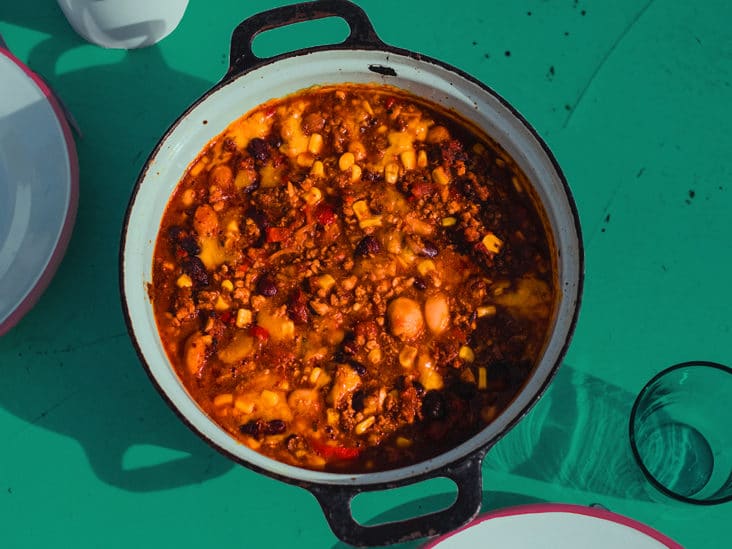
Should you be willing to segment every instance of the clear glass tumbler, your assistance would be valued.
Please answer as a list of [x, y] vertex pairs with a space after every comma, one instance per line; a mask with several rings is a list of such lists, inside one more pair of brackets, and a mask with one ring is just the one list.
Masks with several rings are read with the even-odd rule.
[[690, 503], [703, 504], [715, 504], [732, 500], [732, 369], [713, 362], [696, 361], [679, 364], [662, 371], [649, 381], [637, 397], [630, 416], [630, 441], [633, 453], [641, 469], [653, 485], [668, 496]]

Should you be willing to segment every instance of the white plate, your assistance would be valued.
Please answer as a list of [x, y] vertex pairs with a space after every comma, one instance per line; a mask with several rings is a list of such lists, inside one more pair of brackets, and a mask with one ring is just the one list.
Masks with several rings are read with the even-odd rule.
[[481, 516], [462, 529], [439, 538], [428, 544], [428, 548], [449, 549], [491, 547], [507, 547], [518, 549], [684, 549], [679, 544], [644, 524], [614, 513], [600, 509], [574, 505], [552, 504], [541, 504], [515, 507]]
[[0, 47], [0, 336], [12, 328], [35, 303], [52, 278], [66, 249], [75, 219], [78, 197], [78, 166], [74, 142], [68, 125], [60, 107], [46, 84], [8, 51]]

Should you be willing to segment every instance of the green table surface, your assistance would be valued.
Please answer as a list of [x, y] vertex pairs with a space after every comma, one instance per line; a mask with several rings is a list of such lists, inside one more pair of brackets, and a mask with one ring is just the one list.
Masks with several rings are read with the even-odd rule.
[[[696, 507], [655, 496], [628, 455], [627, 420], [634, 396], [653, 374], [674, 363], [698, 358], [730, 364], [730, 268], [732, 264], [732, 40], [729, 28], [732, 4], [724, 0], [702, 2], [630, 0], [409, 1], [387, 2], [360, 0], [383, 41], [437, 58], [476, 76], [512, 103], [551, 146], [574, 192], [583, 228], [586, 258], [586, 283], [581, 315], [571, 347], [553, 385], [528, 416], [490, 451], [483, 465], [483, 511], [535, 502], [595, 503], [653, 526], [689, 548], [729, 547], [732, 503]], [[339, 547], [310, 493], [236, 465], [210, 448], [178, 420], [149, 382], [125, 330], [118, 289], [118, 247], [124, 212], [140, 167], [168, 125], [226, 72], [231, 31], [244, 18], [282, 3], [269, 0], [192, 0], [177, 30], [154, 47], [134, 51], [106, 50], [85, 42], [69, 26], [56, 3], [49, 0], [1, 1], [0, 32], [18, 58], [45, 77], [73, 113], [84, 135], [76, 139], [80, 168], [80, 202], [72, 239], [59, 271], [35, 308], [0, 341], [0, 547]], [[383, 521], [437, 509], [450, 502], [455, 488], [445, 479], [355, 499], [354, 513], [360, 521]], [[257, 39], [255, 51], [264, 56], [345, 37], [345, 24], [334, 20], [270, 32]], [[730, 402], [719, 403], [720, 413], [730, 415]]]

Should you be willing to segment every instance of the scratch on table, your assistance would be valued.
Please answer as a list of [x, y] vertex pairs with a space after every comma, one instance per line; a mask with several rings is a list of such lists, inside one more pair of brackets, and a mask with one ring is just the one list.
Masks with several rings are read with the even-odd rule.
[[68, 353], [91, 347], [114, 340], [118, 339], [127, 335], [127, 331], [115, 334], [101, 337], [85, 342], [81, 342], [78, 344], [70, 344], [59, 349], [55, 349], [50, 352], [53, 354], [57, 354]]
[[55, 401], [55, 403], [45, 408], [35, 416], [27, 420], [27, 422], [23, 424], [23, 426], [14, 432], [9, 434], [4, 440], [9, 443], [21, 436], [33, 425], [42, 425], [43, 420], [66, 403], [82, 392], [82, 389], [79, 388], [72, 391], [66, 395]]
[[607, 62], [613, 53], [645, 13], [656, 0], [649, 0], [646, 4], [629, 23], [616, 39], [610, 48], [605, 54], [596, 67], [586, 84], [581, 91], [575, 102], [574, 107], [569, 112], [562, 127], [566, 128], [571, 120], [579, 105], [583, 100], [591, 85], [600, 73], [600, 71]]
[[60, 407], [75, 396], [81, 392], [81, 389], [78, 389], [71, 392], [50, 406], [46, 408], [42, 411], [35, 417], [30, 420], [30, 424], [37, 424], [47, 417], [47, 416]]

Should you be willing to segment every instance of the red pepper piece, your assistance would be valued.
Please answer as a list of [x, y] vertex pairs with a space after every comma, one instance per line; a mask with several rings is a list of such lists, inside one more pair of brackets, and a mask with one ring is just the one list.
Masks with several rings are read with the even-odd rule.
[[251, 335], [262, 341], [266, 341], [269, 337], [269, 332], [264, 328], [258, 325], [253, 325], [250, 330]]
[[221, 321], [227, 324], [231, 324], [234, 320], [234, 317], [232, 312], [227, 310], [222, 313], [221, 313], [220, 317]]
[[332, 446], [316, 440], [311, 440], [310, 442], [311, 446], [319, 455], [327, 460], [333, 459], [344, 460], [349, 460], [358, 458], [362, 452], [361, 448], [340, 446]]
[[329, 204], [321, 203], [316, 206], [315, 215], [316, 220], [321, 226], [326, 226], [334, 222], [335, 218], [335, 214], [333, 209]]
[[292, 231], [288, 228], [278, 227], [266, 227], [266, 241], [269, 243], [282, 242], [288, 239]]

